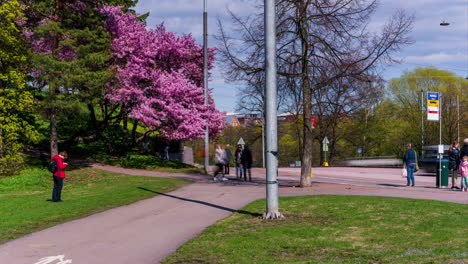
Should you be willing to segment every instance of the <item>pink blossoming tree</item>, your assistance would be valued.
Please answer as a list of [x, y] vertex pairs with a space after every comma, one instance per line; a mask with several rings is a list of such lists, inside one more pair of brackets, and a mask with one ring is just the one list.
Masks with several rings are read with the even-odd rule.
[[[108, 83], [106, 98], [112, 102], [123, 105], [122, 111], [128, 113], [130, 117], [144, 123], [149, 132], [158, 131], [165, 139], [188, 140], [203, 137], [205, 126], [209, 127], [210, 134], [218, 134], [225, 126], [223, 114], [216, 110], [210, 95], [208, 105], [204, 105], [203, 72], [203, 58], [202, 49], [189, 34], [178, 37], [173, 33], [166, 31], [163, 23], [155, 29], [147, 29], [144, 24], [138, 21], [135, 15], [122, 12], [121, 7], [105, 6], [100, 9], [107, 18], [105, 26], [111, 34], [111, 52], [114, 57], [116, 77], [114, 81]], [[209, 49], [209, 68], [212, 68], [212, 62], [214, 58], [214, 49]]]

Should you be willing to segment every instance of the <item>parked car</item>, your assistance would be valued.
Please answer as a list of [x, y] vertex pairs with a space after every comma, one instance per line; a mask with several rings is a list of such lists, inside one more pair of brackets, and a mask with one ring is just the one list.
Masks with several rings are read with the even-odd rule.
[[[435, 173], [438, 169], [438, 145], [431, 145], [427, 146], [423, 146], [423, 153], [419, 158], [419, 166], [421, 171], [427, 173]], [[448, 152], [450, 145], [444, 145], [444, 152], [442, 160], [444, 160], [448, 163]]]

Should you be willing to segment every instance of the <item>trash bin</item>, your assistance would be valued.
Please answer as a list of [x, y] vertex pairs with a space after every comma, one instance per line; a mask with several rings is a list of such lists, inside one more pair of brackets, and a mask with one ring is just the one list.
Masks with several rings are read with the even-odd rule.
[[[449, 168], [449, 164], [448, 160], [444, 159], [440, 160], [437, 160], [436, 163], [436, 186], [439, 187], [448, 187], [448, 182]], [[441, 162], [442, 167], [442, 171], [441, 169], [442, 174], [440, 177], [439, 173], [440, 175], [440, 169], [439, 165]], [[441, 185], [440, 183], [441, 181]]]

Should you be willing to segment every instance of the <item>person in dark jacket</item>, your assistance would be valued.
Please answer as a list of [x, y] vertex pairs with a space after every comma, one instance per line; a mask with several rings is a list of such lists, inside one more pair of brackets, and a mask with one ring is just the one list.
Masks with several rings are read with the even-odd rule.
[[228, 175], [230, 174], [230, 162], [232, 154], [232, 153], [229, 147], [231, 146], [228, 144], [227, 143], [225, 150], [225, 164], [224, 168], [225, 170], [225, 174]]
[[61, 152], [57, 155], [54, 155], [51, 160], [56, 162], [57, 172], [53, 173], [53, 177], [54, 185], [52, 195], [52, 201], [55, 202], [62, 202], [61, 197], [61, 191], [63, 187], [63, 182], [66, 177], [65, 169], [68, 165], [69, 164], [63, 162], [63, 160], [67, 158], [68, 156], [66, 152]]
[[252, 161], [252, 155], [247, 145], [245, 145], [243, 150], [242, 153], [241, 158], [242, 168], [243, 166], [244, 181], [247, 181], [247, 174], [248, 172], [249, 181], [252, 181], [251, 171]]
[[416, 152], [412, 149], [412, 145], [407, 143], [406, 147], [406, 151], [404, 155], [403, 160], [405, 162], [407, 171], [407, 185], [408, 187], [411, 183], [411, 187], [415, 185], [414, 173], [414, 170], [416, 166]]
[[464, 140], [464, 144], [462, 148], [461, 147], [460, 156], [460, 163], [461, 161], [462, 160], [464, 156], [468, 156], [468, 138], [465, 138]]
[[457, 142], [453, 142], [450, 147], [448, 152], [449, 156], [449, 169], [451, 172], [452, 184], [451, 189], [460, 189], [457, 185], [457, 177], [459, 165], [461, 161], [460, 154], [460, 152], [458, 148], [459, 147], [459, 143]]
[[235, 152], [236, 171], [236, 178], [237, 178], [241, 179], [243, 174], [242, 161], [241, 163], [242, 151], [243, 153], [242, 145], [239, 144]]

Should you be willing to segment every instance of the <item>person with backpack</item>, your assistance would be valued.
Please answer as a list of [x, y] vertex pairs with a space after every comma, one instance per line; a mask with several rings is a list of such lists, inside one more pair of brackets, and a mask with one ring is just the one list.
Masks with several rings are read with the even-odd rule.
[[225, 175], [229, 175], [230, 173], [230, 164], [232, 153], [230, 149], [230, 145], [228, 144], [227, 143], [225, 150], [225, 164], [224, 168], [225, 172], [224, 171]]
[[67, 152], [63, 151], [58, 154], [59, 155], [54, 155], [51, 160], [50, 169], [50, 170], [53, 174], [53, 178], [54, 184], [52, 195], [52, 202], [62, 202], [61, 197], [61, 193], [63, 186], [63, 182], [66, 177], [65, 169], [68, 165], [69, 164], [62, 161], [68, 157], [68, 156]]
[[449, 171], [451, 171], [452, 184], [451, 189], [460, 189], [457, 185], [457, 179], [458, 169], [461, 162], [459, 147], [459, 143], [455, 141], [451, 144], [448, 152], [449, 156]]

